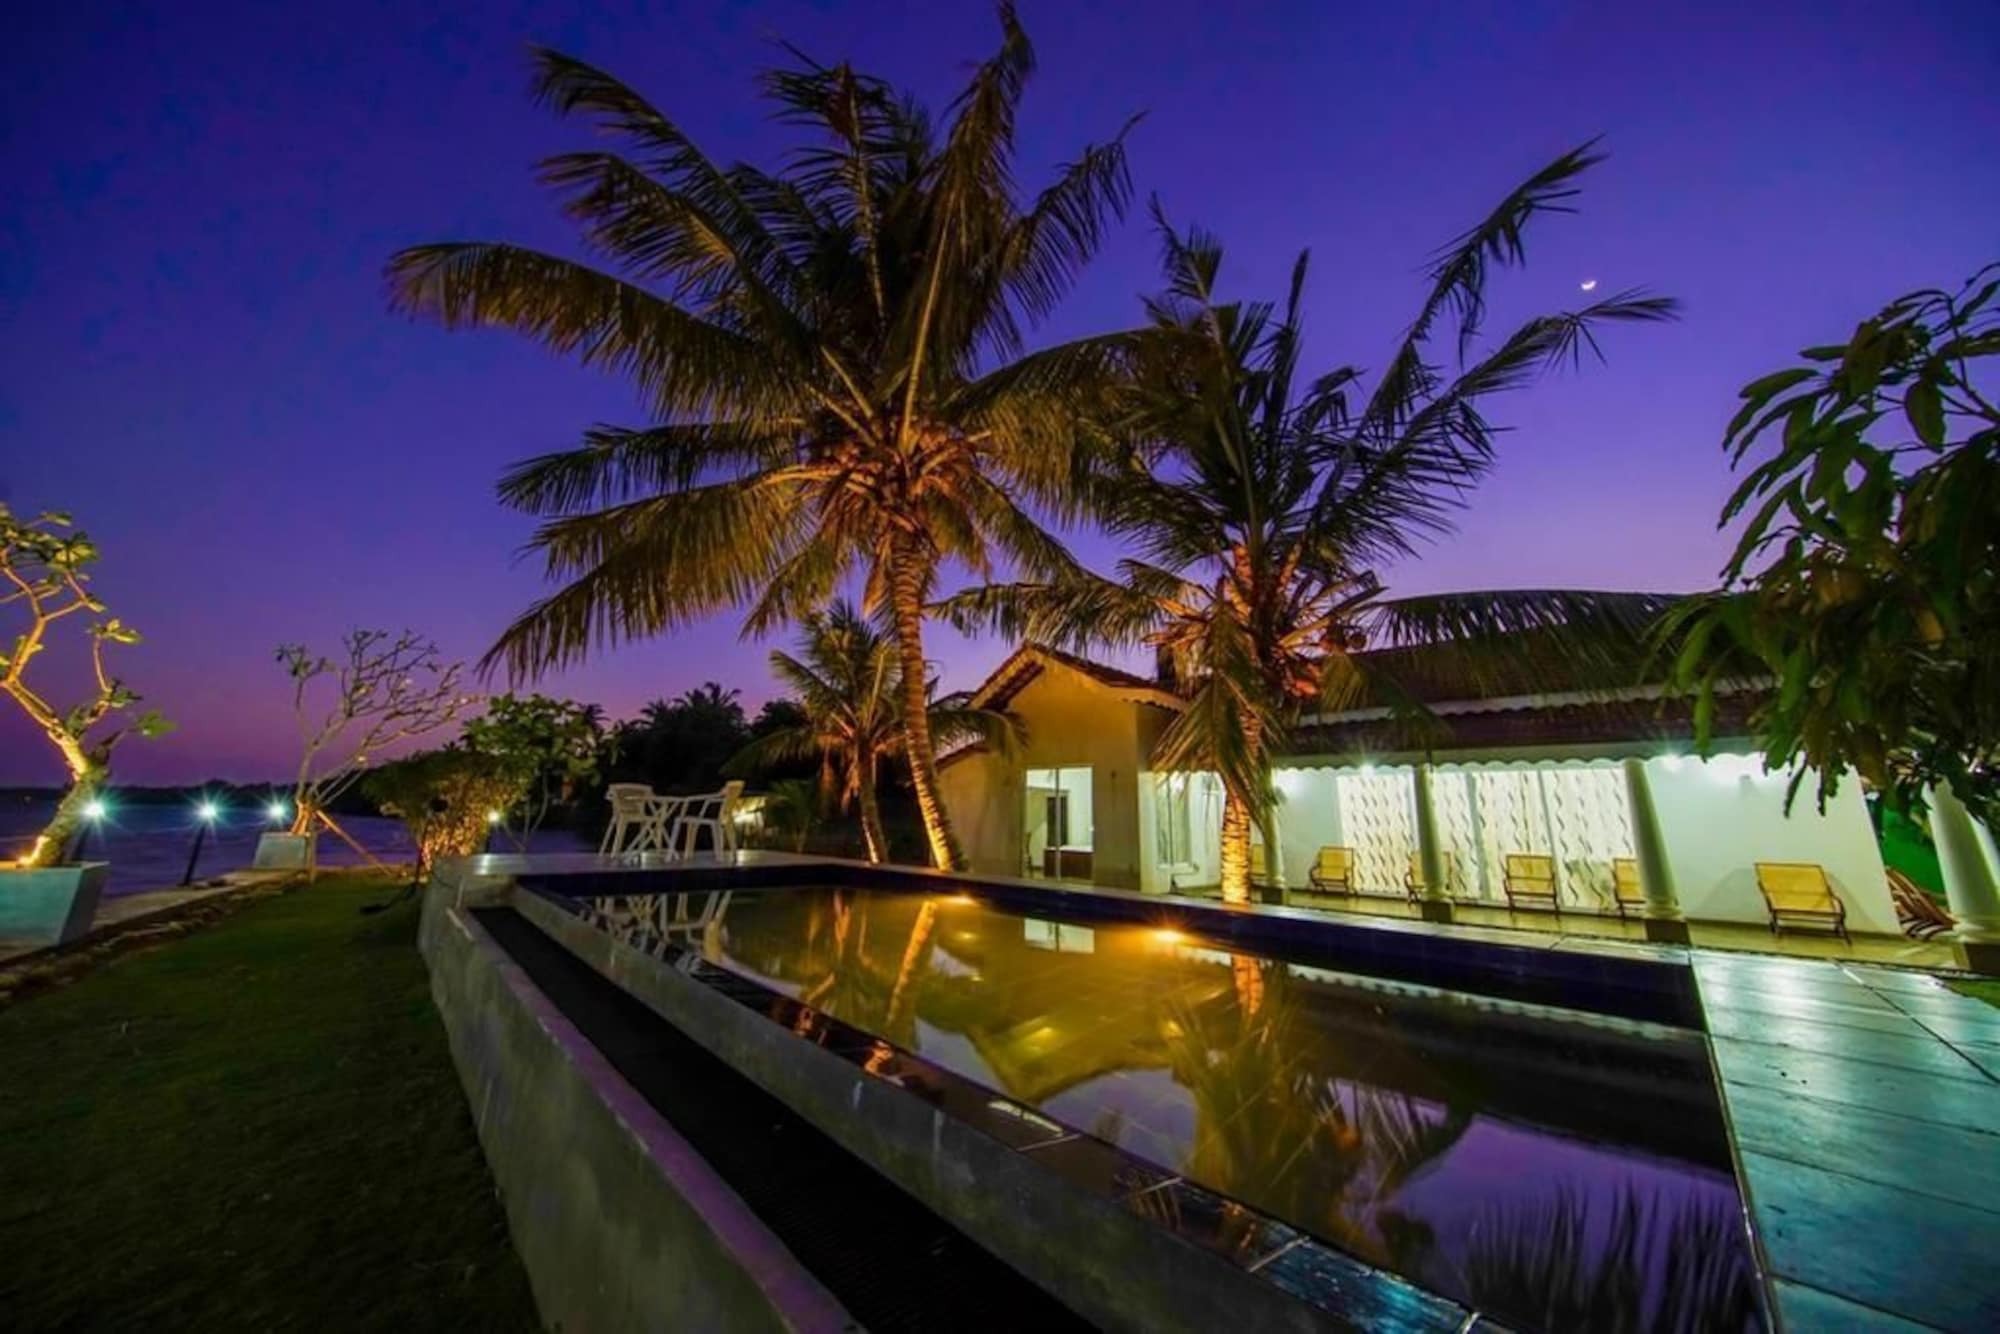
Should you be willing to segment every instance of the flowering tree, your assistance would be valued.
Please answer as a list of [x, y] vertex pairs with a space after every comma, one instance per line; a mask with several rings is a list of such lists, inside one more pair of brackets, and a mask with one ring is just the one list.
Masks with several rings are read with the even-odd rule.
[[[147, 711], [123, 726], [103, 726], [138, 702], [139, 697], [107, 668], [106, 646], [137, 644], [139, 635], [116, 618], [105, 616], [106, 606], [89, 591], [88, 568], [99, 559], [99, 549], [64, 513], [46, 512], [31, 520], [17, 520], [5, 505], [0, 505], [0, 604], [10, 620], [24, 618], [10, 640], [0, 638], [0, 692], [12, 699], [58, 751], [70, 776], [70, 784], [50, 823], [20, 861], [26, 867], [48, 866], [60, 862], [85, 817], [86, 809], [106, 780], [113, 748], [129, 734], [158, 735], [170, 726], [157, 712]], [[51, 631], [80, 612], [96, 618], [85, 623], [92, 679], [88, 696], [65, 710], [28, 683], [27, 668], [47, 646]]]
[[[339, 656], [315, 656], [303, 645], [281, 645], [275, 655], [294, 683], [294, 708], [303, 744], [295, 781], [295, 812], [291, 833], [309, 834], [316, 823], [329, 825], [324, 809], [362, 775], [372, 757], [392, 744], [428, 733], [454, 720], [475, 698], [461, 689], [462, 663], [445, 663], [437, 644], [407, 630], [394, 636], [385, 631], [356, 629], [343, 636]], [[330, 688], [333, 698], [322, 707], [319, 702]]]

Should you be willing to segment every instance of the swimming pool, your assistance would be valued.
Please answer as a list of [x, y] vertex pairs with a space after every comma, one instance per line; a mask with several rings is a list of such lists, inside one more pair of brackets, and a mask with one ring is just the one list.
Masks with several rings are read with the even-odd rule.
[[1523, 1329], [1754, 1329], [1762, 1326], [1755, 1267], [1705, 1045], [1698, 1032], [1423, 986], [1256, 953], [1175, 926], [1042, 915], [976, 895], [804, 886], [796, 889], [600, 896], [576, 900], [572, 910], [618, 940], [664, 959], [700, 958], [1178, 1176], [1245, 1203], [1333, 1246]]

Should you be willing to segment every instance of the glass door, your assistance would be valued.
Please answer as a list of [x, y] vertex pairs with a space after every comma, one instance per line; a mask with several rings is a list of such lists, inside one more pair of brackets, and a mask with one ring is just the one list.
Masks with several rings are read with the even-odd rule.
[[1084, 766], [1032, 769], [1026, 770], [1024, 824], [1023, 873], [1028, 876], [1089, 882], [1093, 875], [1094, 826], [1092, 808], [1092, 769]]

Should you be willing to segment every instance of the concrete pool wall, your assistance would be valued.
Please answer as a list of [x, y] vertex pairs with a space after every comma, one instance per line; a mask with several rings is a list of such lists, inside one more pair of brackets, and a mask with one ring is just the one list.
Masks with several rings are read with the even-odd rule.
[[501, 1194], [514, 1244], [528, 1272], [543, 1325], [572, 1332], [660, 1329], [835, 1331], [855, 1327], [839, 1303], [788, 1251], [695, 1151], [617, 1072], [502, 952], [467, 910], [509, 898], [506, 883], [481, 879], [442, 871], [425, 899], [420, 944], [482, 1147]]

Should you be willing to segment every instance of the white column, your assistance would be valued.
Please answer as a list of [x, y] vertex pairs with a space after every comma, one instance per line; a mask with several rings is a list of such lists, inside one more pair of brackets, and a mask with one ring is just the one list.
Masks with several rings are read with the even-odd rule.
[[1425, 878], [1424, 899], [1419, 908], [1426, 920], [1448, 922], [1452, 919], [1452, 905], [1448, 895], [1443, 849], [1437, 831], [1437, 823], [1431, 785], [1431, 765], [1419, 763], [1414, 769], [1415, 809], [1415, 834], [1419, 859]]
[[1990, 969], [2000, 964], [2000, 876], [1995, 873], [2000, 860], [1994, 849], [1993, 836], [1944, 784], [1931, 789], [1931, 833], [1939, 855], [1950, 909], [1959, 922], [1953, 937], [1962, 960], [1970, 966]]
[[1645, 896], [1645, 929], [1648, 940], [1687, 944], [1690, 937], [1678, 901], [1670, 863], [1652, 795], [1650, 776], [1641, 757], [1626, 757], [1622, 763], [1626, 784], [1635, 855], [1642, 889]]

